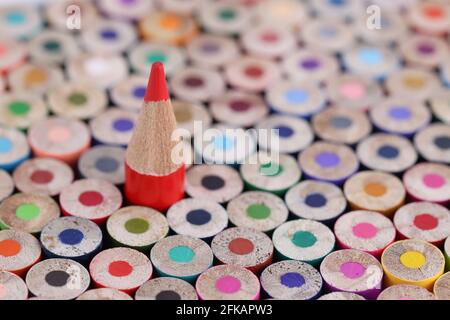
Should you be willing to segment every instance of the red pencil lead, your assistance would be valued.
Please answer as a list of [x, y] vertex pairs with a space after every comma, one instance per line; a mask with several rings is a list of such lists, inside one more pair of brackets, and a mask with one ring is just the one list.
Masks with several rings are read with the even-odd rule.
[[147, 87], [146, 92], [144, 99], [144, 102], [155, 102], [169, 99], [169, 96], [165, 78], [165, 74], [163, 64], [160, 62], [155, 62], [152, 66]]

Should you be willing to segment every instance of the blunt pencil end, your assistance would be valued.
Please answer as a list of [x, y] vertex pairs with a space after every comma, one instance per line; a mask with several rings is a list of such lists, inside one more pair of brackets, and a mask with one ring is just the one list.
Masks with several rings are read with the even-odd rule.
[[148, 83], [145, 96], [144, 98], [144, 102], [155, 102], [169, 99], [168, 89], [167, 88], [164, 69], [162, 62], [155, 62], [152, 66]]

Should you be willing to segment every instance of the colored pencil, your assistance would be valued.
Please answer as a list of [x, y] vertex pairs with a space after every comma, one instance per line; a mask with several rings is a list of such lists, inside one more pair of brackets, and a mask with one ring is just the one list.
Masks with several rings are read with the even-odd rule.
[[286, 300], [308, 300], [313, 299], [318, 296], [322, 289], [322, 278], [319, 272], [309, 264], [298, 261], [290, 260], [286, 260], [275, 263], [267, 267], [262, 273], [260, 279], [262, 288], [271, 298]]
[[76, 300], [134, 300], [131, 296], [124, 292], [120, 291], [116, 289], [108, 288], [99, 288], [97, 289], [91, 289], [86, 291], [77, 298]]
[[424, 288], [420, 286], [408, 284], [399, 284], [388, 287], [381, 292], [377, 299], [378, 300], [435, 300], [434, 296], [431, 292]]
[[116, 289], [124, 292], [128, 294], [133, 294], [140, 286], [151, 278], [153, 271], [152, 265], [148, 257], [139, 251], [132, 249], [119, 247], [102, 251], [95, 256], [90, 263], [89, 268], [89, 272], [96, 287], [100, 288], [104, 287]]
[[27, 286], [23, 280], [18, 276], [12, 273], [2, 270], [0, 273], [0, 285], [2, 289], [0, 292], [0, 300], [26, 300], [28, 297], [28, 290]]
[[12, 272], [20, 276], [25, 276], [25, 275], [32, 265], [36, 264], [41, 259], [41, 246], [38, 240], [33, 236], [26, 232], [15, 230], [2, 230], [0, 233], [0, 270]]
[[89, 274], [85, 267], [75, 261], [68, 259], [59, 259], [55, 258], [42, 261], [33, 266], [26, 275], [26, 283], [30, 292], [38, 298], [45, 299], [71, 300], [76, 298], [88, 289], [90, 282]]
[[177, 278], [163, 277], [152, 279], [140, 286], [135, 295], [135, 300], [198, 300], [198, 297], [194, 287], [189, 283], [183, 280]]
[[444, 264], [445, 266], [444, 256], [440, 250], [433, 245], [422, 240], [414, 239], [409, 239], [395, 242], [385, 249], [381, 258], [381, 262], [383, 266], [385, 277], [384, 282], [386, 286], [391, 286], [397, 284], [412, 284], [421, 286], [429, 290], [432, 290], [434, 283], [444, 272]]
[[229, 228], [221, 232], [214, 237], [211, 243], [212, 250], [217, 260], [224, 264], [230, 264], [244, 267], [257, 274], [259, 273], [272, 262], [274, 248], [271, 239], [264, 233], [250, 228], [238, 227]]
[[231, 265], [220, 265], [208, 269], [200, 275], [196, 283], [196, 288], [198, 295], [201, 300], [258, 300], [260, 295], [260, 284], [258, 278], [250, 271], [242, 267]]
[[[171, 136], [176, 127], [175, 117], [172, 110], [166, 85], [162, 63], [154, 63], [151, 72], [142, 110], [127, 149], [125, 169], [125, 195], [128, 201], [133, 204], [150, 206], [158, 210], [164, 210], [184, 196], [184, 184], [185, 168], [184, 164], [176, 164], [171, 157], [171, 152], [178, 141], [171, 140]], [[171, 192], [167, 193], [168, 188]]]

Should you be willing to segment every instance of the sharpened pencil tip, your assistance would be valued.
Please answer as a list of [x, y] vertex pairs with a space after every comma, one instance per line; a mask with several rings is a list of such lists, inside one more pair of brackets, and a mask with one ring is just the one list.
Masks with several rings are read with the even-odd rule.
[[155, 102], [169, 99], [169, 95], [166, 82], [164, 68], [162, 62], [154, 62], [152, 66], [147, 87], [146, 92], [144, 99], [144, 102]]

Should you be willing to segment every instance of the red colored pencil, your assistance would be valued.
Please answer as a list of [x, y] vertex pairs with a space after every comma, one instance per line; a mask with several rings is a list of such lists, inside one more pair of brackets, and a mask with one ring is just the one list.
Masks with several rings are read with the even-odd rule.
[[185, 168], [184, 164], [176, 164], [171, 157], [172, 150], [179, 141], [173, 140], [171, 136], [176, 127], [176, 121], [167, 88], [163, 65], [157, 61], [152, 67], [144, 100], [144, 104], [140, 114], [126, 152], [125, 175], [125, 194], [128, 201], [133, 204], [147, 206], [161, 211], [165, 210], [177, 201], [184, 197], [184, 188]]

